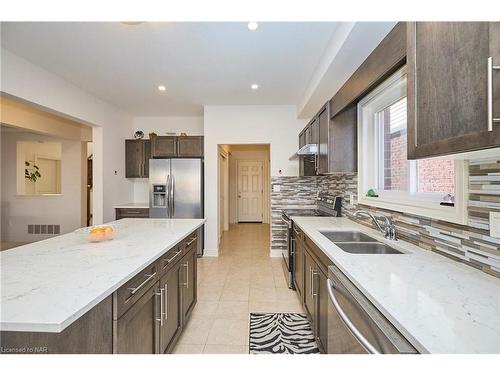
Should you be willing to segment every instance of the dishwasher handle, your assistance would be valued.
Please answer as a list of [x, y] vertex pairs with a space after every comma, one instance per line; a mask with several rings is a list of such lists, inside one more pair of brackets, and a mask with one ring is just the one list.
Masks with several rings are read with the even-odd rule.
[[335, 285], [331, 279], [327, 279], [327, 288], [330, 299], [340, 317], [346, 326], [353, 335], [366, 350], [371, 354], [380, 354], [380, 353], [356, 327], [343, 310], [340, 305], [334, 293]]

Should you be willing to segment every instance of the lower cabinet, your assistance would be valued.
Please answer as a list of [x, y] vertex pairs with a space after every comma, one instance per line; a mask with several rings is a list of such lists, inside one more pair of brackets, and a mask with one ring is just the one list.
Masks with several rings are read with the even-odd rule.
[[296, 245], [296, 288], [311, 323], [311, 327], [316, 338], [317, 343], [321, 352], [327, 353], [328, 337], [328, 293], [326, 285], [327, 281], [327, 266], [332, 263], [327, 260], [325, 255], [306, 237], [302, 233], [302, 236], [297, 236]]
[[[188, 320], [197, 300], [197, 230], [146, 269], [142, 271], [114, 293], [114, 320], [113, 353], [139, 354], [146, 353], [168, 353], [172, 352], [179, 337]], [[143, 286], [150, 287], [145, 293], [137, 297], [143, 290]], [[129, 298], [119, 298], [127, 295], [128, 291]], [[153, 279], [155, 284], [150, 286]]]
[[182, 290], [182, 301], [183, 321], [186, 321], [191, 313], [196, 303], [197, 295], [196, 290], [197, 286], [196, 284], [197, 262], [197, 248], [195, 243], [188, 250], [188, 252], [181, 261], [181, 270], [182, 280], [181, 284]]
[[153, 354], [158, 352], [158, 340], [159, 326], [156, 321], [159, 317], [158, 310], [159, 289], [157, 283], [152, 287], [123, 314], [118, 320], [114, 321], [114, 339], [113, 352], [120, 354]]
[[160, 353], [170, 352], [176, 339], [180, 335], [182, 328], [181, 293], [180, 280], [181, 275], [180, 274], [181, 267], [180, 263], [176, 263], [160, 280], [160, 289], [163, 294], [160, 302], [164, 304], [161, 310], [162, 317], [160, 321], [159, 334], [159, 349]]

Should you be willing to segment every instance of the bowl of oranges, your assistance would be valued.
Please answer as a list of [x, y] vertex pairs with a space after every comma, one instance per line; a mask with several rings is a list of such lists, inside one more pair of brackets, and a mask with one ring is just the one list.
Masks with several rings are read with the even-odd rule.
[[109, 225], [102, 225], [100, 226], [94, 226], [77, 229], [75, 233], [81, 236], [85, 239], [90, 242], [101, 242], [111, 240], [114, 238], [115, 232], [114, 228]]

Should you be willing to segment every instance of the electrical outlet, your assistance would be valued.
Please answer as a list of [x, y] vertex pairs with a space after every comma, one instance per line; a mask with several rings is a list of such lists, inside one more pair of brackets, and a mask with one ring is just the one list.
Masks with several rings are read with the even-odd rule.
[[490, 236], [493, 237], [500, 238], [500, 212], [490, 212], [489, 224], [490, 226]]
[[354, 195], [353, 193], [349, 193], [349, 203], [350, 205], [354, 205]]
[[275, 184], [274, 186], [273, 184], [273, 192], [280, 192], [281, 190], [281, 185], [279, 185]]

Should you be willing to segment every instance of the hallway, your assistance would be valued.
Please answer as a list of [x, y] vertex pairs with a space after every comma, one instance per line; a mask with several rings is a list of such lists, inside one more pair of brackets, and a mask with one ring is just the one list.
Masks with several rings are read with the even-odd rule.
[[230, 226], [230, 230], [224, 233], [219, 249], [220, 253], [219, 257], [205, 257], [198, 259], [198, 302], [194, 309], [192, 318], [179, 340], [174, 353], [210, 353], [214, 354], [237, 353], [248, 353], [249, 323], [249, 312], [304, 312], [295, 291], [288, 289], [281, 263], [282, 258], [269, 258], [270, 228], [268, 224], [235, 224]]

